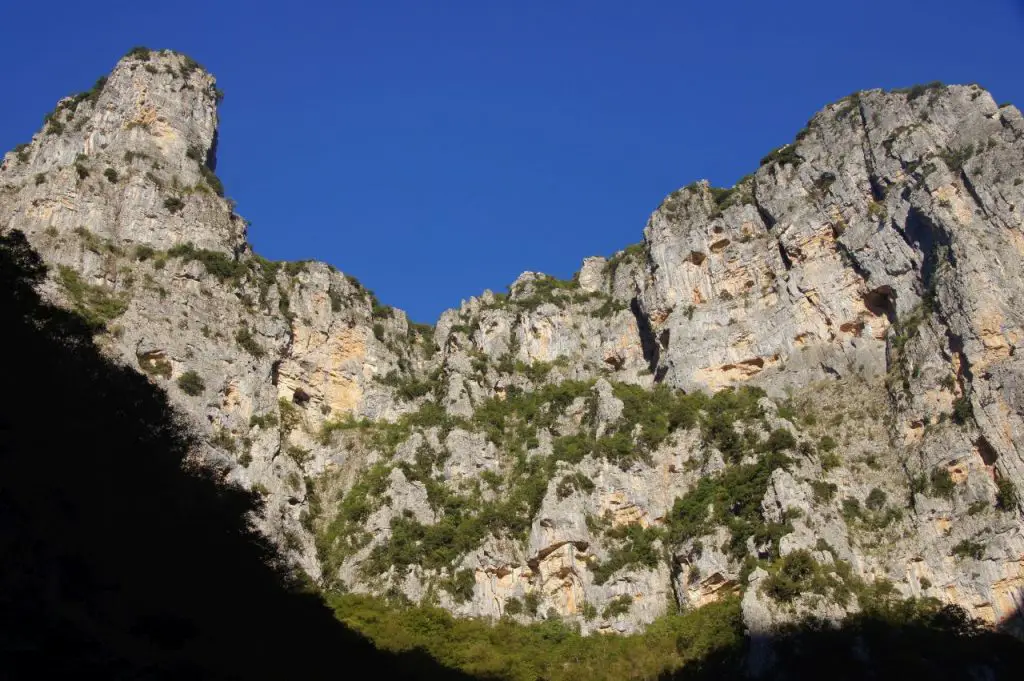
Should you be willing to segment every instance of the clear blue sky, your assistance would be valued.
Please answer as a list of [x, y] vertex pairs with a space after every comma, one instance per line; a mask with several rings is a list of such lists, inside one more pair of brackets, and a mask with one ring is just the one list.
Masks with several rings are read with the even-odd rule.
[[1000, 101], [1024, 102], [1024, 8], [1019, 0], [922, 0], [674, 2], [577, 1], [453, 2], [422, 0], [299, 1], [27, 2], [8, 0], [0, 10], [3, 104], [0, 108], [0, 147], [6, 150], [30, 137], [57, 98], [87, 88], [135, 44], [186, 51], [215, 74], [226, 95], [222, 110], [218, 172], [242, 214], [253, 222], [250, 238], [258, 252], [273, 259], [321, 258], [358, 277], [385, 302], [404, 308], [418, 321], [433, 321], [441, 310], [485, 289], [502, 290], [524, 269], [569, 277], [586, 255], [611, 253], [639, 239], [646, 217], [666, 193], [699, 178], [725, 186], [754, 169], [765, 152], [791, 139], [817, 109], [855, 90], [932, 81], [981, 83]]

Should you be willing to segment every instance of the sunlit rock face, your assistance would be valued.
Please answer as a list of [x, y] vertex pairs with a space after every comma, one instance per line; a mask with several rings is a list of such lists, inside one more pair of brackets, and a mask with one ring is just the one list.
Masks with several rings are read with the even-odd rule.
[[939, 598], [995, 624], [1020, 607], [1024, 573], [1019, 494], [1024, 479], [1021, 362], [1024, 231], [1024, 123], [1017, 108], [999, 107], [977, 86], [921, 87], [899, 92], [865, 91], [822, 109], [792, 143], [769, 155], [754, 173], [726, 191], [697, 182], [670, 194], [648, 219], [641, 242], [610, 257], [587, 257], [573, 282], [526, 272], [502, 294], [488, 291], [444, 313], [433, 328], [413, 324], [352, 279], [323, 263], [270, 263], [251, 252], [243, 220], [215, 178], [218, 92], [213, 77], [182, 54], [136, 50], [90, 92], [62, 100], [32, 142], [6, 154], [0, 169], [0, 228], [23, 230], [51, 267], [46, 294], [88, 316], [106, 350], [165, 388], [203, 441], [197, 457], [267, 499], [260, 525], [290, 561], [327, 589], [341, 588], [439, 604], [462, 616], [570, 619], [587, 632], [635, 632], [665, 613], [740, 594], [749, 629], [762, 631], [806, 613], [839, 620], [878, 592]]

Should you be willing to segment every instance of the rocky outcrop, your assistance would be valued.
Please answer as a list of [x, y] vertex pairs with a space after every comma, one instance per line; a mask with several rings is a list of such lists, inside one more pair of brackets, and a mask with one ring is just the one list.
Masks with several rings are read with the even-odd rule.
[[89, 92], [62, 100], [32, 141], [5, 155], [0, 170], [0, 228], [23, 230], [51, 267], [46, 293], [87, 317], [107, 351], [162, 385], [204, 438], [202, 461], [266, 497], [261, 527], [292, 561], [322, 585], [438, 603], [460, 615], [574, 620], [587, 632], [634, 632], [671, 609], [697, 607], [739, 593], [749, 628], [759, 632], [808, 613], [835, 620], [886, 594], [935, 597], [997, 624], [1020, 608], [1024, 585], [1022, 384], [1015, 347], [1023, 332], [1024, 120], [975, 85], [860, 92], [821, 110], [793, 142], [769, 154], [754, 173], [727, 190], [696, 182], [669, 195], [646, 222], [643, 241], [608, 258], [588, 257], [570, 282], [526, 272], [503, 293], [486, 292], [443, 314], [434, 328], [413, 324], [353, 279], [320, 262], [274, 263], [251, 252], [245, 226], [216, 177], [217, 88], [213, 77], [182, 54], [135, 50]]

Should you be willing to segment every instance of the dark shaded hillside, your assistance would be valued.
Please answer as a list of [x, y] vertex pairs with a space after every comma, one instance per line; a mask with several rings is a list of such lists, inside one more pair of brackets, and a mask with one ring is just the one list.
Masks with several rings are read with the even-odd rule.
[[115, 365], [97, 351], [86, 324], [74, 315], [41, 302], [33, 287], [44, 276], [44, 268], [19, 231], [0, 236], [0, 347], [4, 361], [0, 409], [0, 677], [5, 679], [42, 678], [168, 679], [357, 678], [372, 677], [461, 678], [420, 655], [386, 655], [338, 623], [317, 597], [288, 582], [266, 542], [248, 528], [244, 518], [259, 503], [250, 493], [217, 483], [209, 474], [181, 467], [193, 443], [162, 393], [133, 370]]

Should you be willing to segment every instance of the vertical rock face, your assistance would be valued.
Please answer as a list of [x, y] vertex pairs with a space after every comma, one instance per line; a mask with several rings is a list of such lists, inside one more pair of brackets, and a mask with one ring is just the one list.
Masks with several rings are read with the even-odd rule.
[[267, 498], [261, 526], [288, 557], [322, 585], [438, 603], [460, 615], [574, 619], [585, 631], [634, 632], [673, 607], [697, 607], [741, 591], [748, 627], [758, 631], [808, 612], [836, 619], [887, 593], [936, 597], [996, 624], [1020, 608], [1024, 569], [1019, 487], [1024, 483], [1022, 370], [1015, 348], [1023, 332], [1024, 120], [974, 85], [862, 92], [822, 109], [792, 143], [767, 156], [757, 171], [727, 190], [696, 183], [669, 195], [646, 223], [643, 241], [608, 258], [588, 258], [572, 282], [526, 272], [503, 294], [488, 292], [444, 313], [434, 328], [413, 324], [351, 278], [322, 263], [273, 263], [255, 255], [216, 175], [217, 88], [212, 77], [183, 54], [134, 50], [94, 90], [62, 100], [32, 141], [5, 155], [0, 170], [0, 229], [22, 229], [51, 266], [47, 294], [87, 316], [107, 350], [163, 386], [204, 437], [202, 460]]

